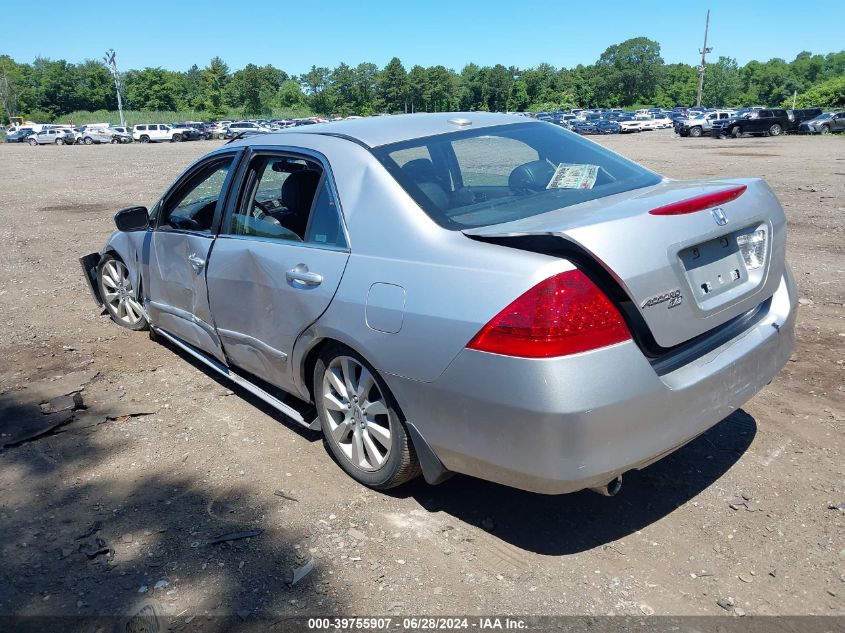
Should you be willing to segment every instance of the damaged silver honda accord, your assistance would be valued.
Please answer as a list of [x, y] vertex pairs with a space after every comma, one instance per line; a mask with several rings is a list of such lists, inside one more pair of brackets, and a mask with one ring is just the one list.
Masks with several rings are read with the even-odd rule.
[[541, 493], [563, 493], [590, 487], [613, 493], [621, 473], [648, 465], [704, 432], [747, 401], [774, 377], [792, 353], [796, 292], [785, 258], [786, 230], [784, 212], [768, 185], [760, 179], [671, 181], [555, 125], [507, 115], [468, 113], [378, 117], [299, 128], [230, 142], [192, 164], [151, 208], [131, 207], [116, 213], [117, 230], [101, 251], [80, 258], [92, 292], [118, 325], [150, 333], [193, 356], [307, 427], [320, 430], [340, 467], [364, 485], [382, 489], [402, 484], [420, 473], [432, 484], [458, 472]]

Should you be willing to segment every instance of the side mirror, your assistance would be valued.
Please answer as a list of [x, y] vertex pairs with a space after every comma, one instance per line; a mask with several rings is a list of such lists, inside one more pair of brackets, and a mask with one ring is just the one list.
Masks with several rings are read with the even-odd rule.
[[144, 230], [149, 227], [149, 217], [148, 208], [141, 206], [134, 206], [118, 210], [113, 217], [118, 230], [124, 232]]

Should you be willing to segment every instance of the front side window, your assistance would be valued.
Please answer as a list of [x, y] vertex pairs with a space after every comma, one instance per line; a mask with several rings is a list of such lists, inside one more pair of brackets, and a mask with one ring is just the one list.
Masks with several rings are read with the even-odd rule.
[[211, 162], [202, 167], [168, 196], [162, 209], [159, 227], [210, 233], [213, 227], [216, 208], [221, 197], [228, 173], [234, 159], [231, 155]]
[[[435, 222], [447, 229], [458, 230], [490, 225], [521, 219], [595, 199], [660, 183], [660, 177], [628, 160], [556, 125], [543, 123], [519, 123], [458, 132], [411, 140], [375, 148], [373, 153], [406, 191]], [[409, 155], [420, 156], [407, 161]]]
[[308, 159], [290, 156], [266, 155], [254, 158], [247, 175], [240, 203], [224, 228], [226, 234], [266, 238], [289, 242], [304, 242], [319, 246], [346, 246], [336, 201], [320, 164]]

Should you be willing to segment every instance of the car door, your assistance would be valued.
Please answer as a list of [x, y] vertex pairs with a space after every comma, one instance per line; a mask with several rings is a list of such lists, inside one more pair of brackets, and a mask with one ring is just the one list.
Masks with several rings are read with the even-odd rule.
[[845, 113], [840, 113], [833, 115], [831, 123], [831, 131], [835, 131], [840, 132], [845, 131]]
[[213, 154], [190, 168], [159, 202], [149, 246], [147, 278], [148, 312], [153, 325], [224, 361], [220, 340], [215, 332], [209, 308], [205, 274], [207, 262], [219, 223], [224, 201], [240, 151], [234, 150]]
[[298, 336], [322, 315], [334, 296], [349, 257], [348, 244], [337, 199], [327, 164], [319, 158], [300, 152], [283, 152], [266, 149], [254, 151], [243, 171], [239, 196], [230, 200], [208, 267], [207, 280], [211, 310], [228, 362], [283, 389], [290, 389], [295, 383], [288, 360]]

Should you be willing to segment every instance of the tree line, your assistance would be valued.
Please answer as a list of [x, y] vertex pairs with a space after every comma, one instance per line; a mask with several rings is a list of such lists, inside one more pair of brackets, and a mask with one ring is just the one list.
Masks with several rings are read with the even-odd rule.
[[[370, 62], [352, 66], [342, 63], [334, 68], [313, 66], [305, 74], [293, 75], [271, 65], [259, 66], [252, 64], [233, 72], [220, 57], [215, 57], [203, 68], [194, 65], [184, 72], [151, 67], [124, 72], [122, 79], [125, 108], [137, 110], [200, 111], [214, 119], [235, 112], [244, 117], [268, 116], [275, 111], [305, 110], [320, 114], [361, 115], [424, 111], [543, 111], [581, 107], [618, 107], [694, 105], [698, 83], [698, 68], [683, 63], [665, 64], [658, 42], [641, 36], [609, 46], [594, 64], [561, 69], [546, 63], [530, 68], [467, 64], [458, 72], [440, 65], [407, 67], [395, 56], [383, 69]], [[749, 105], [789, 105], [797, 92], [799, 105], [845, 106], [845, 51], [820, 55], [804, 51], [790, 62], [778, 58], [739, 66], [735, 59], [723, 56], [706, 65], [702, 104], [713, 107]], [[105, 64], [91, 59], [78, 64], [38, 57], [33, 63], [20, 63], [5, 54], [0, 57], [0, 119], [21, 113], [34, 120], [52, 120], [74, 111], [116, 110], [116, 100], [113, 77]]]

